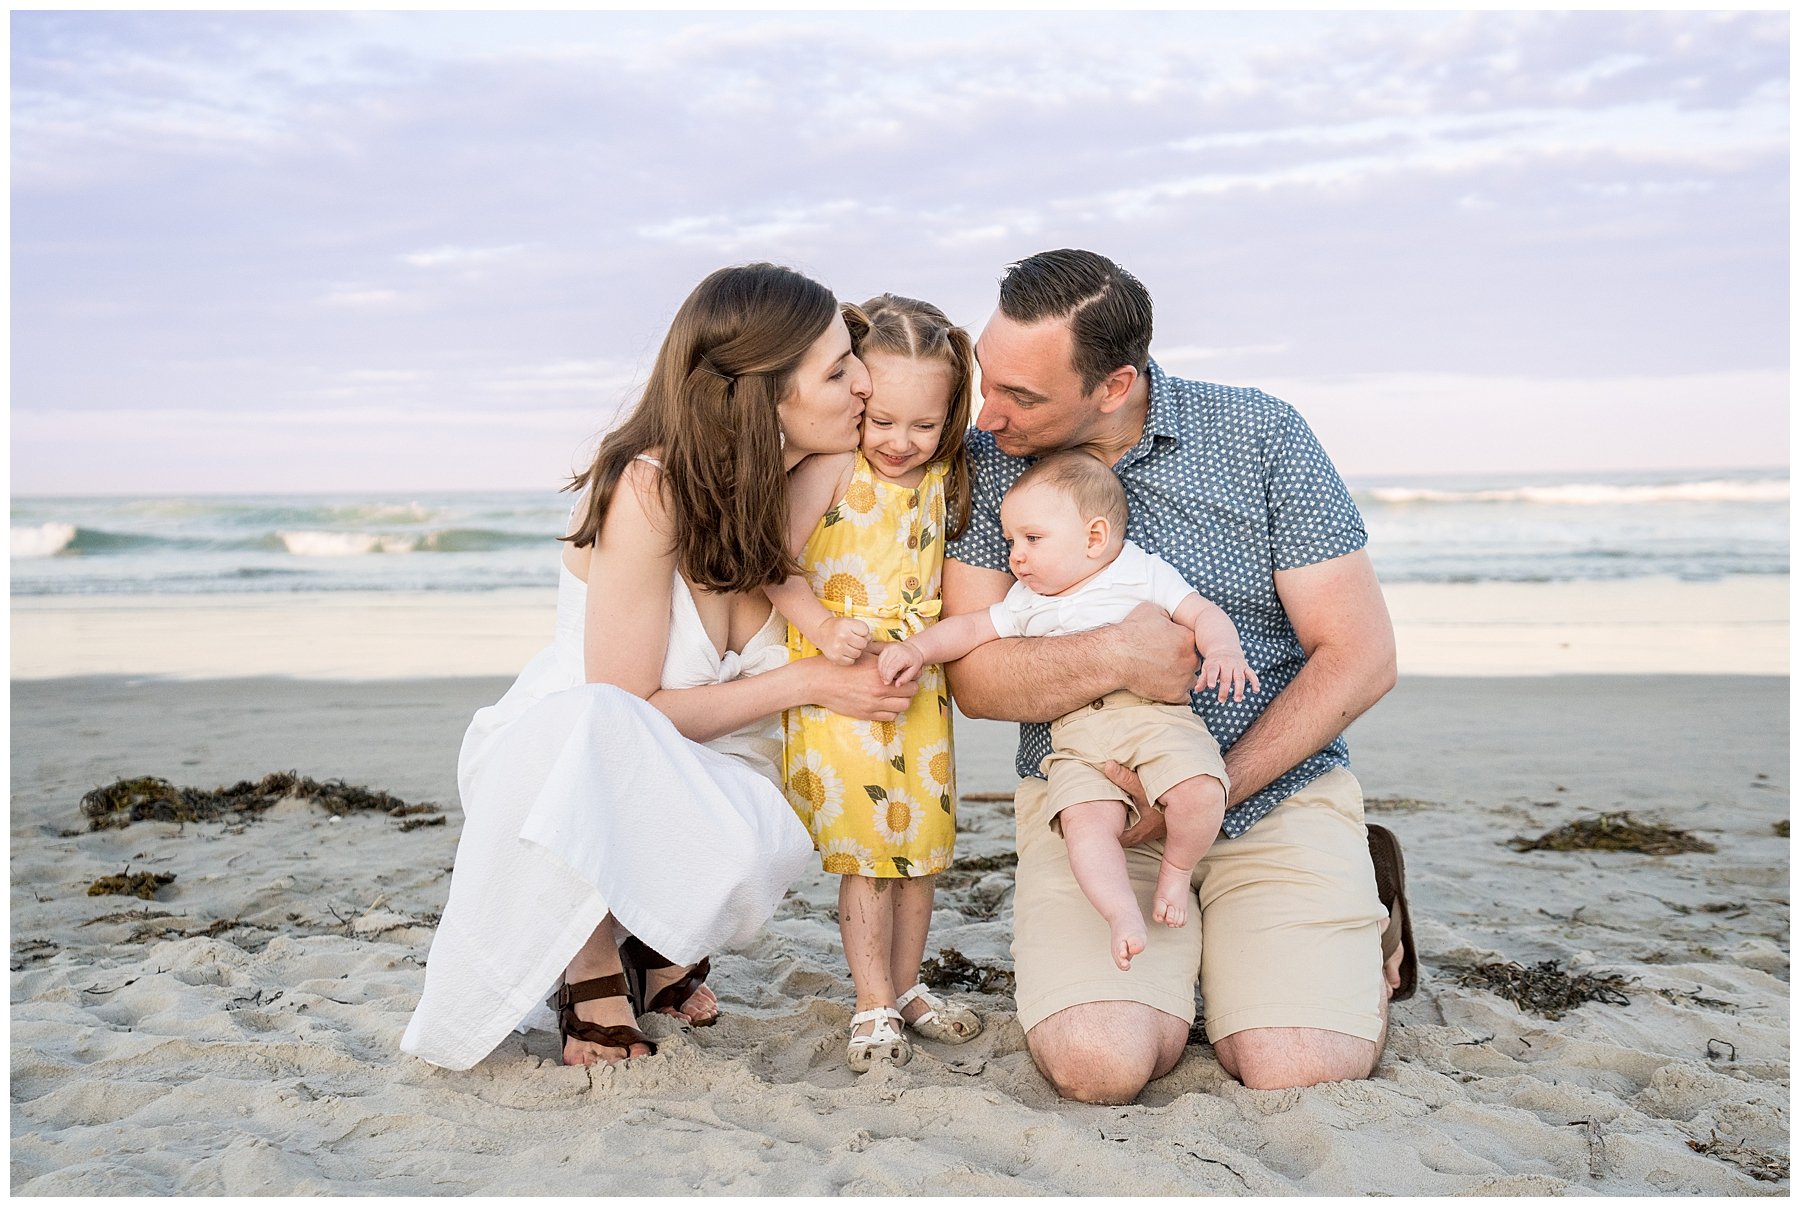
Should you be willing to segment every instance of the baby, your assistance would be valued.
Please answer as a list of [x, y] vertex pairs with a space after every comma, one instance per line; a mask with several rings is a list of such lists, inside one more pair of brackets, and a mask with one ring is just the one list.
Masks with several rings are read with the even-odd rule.
[[[992, 609], [943, 619], [917, 636], [882, 646], [878, 668], [889, 682], [911, 678], [924, 665], [952, 661], [996, 637], [1068, 635], [1122, 620], [1140, 603], [1152, 602], [1193, 632], [1203, 663], [1195, 690], [1217, 690], [1219, 700], [1242, 699], [1244, 689], [1261, 690], [1230, 617], [1195, 591], [1169, 563], [1124, 538], [1128, 513], [1124, 489], [1111, 469], [1087, 452], [1067, 451], [1042, 458], [1021, 476], [1002, 501], [1001, 519], [1016, 583]], [[1154, 897], [1153, 919], [1174, 928], [1186, 923], [1192, 872], [1218, 835], [1230, 784], [1216, 742], [1189, 706], [1157, 703], [1120, 689], [1051, 722], [1052, 751], [1040, 766], [1050, 782], [1050, 818], [1067, 843], [1074, 878], [1110, 928], [1113, 957], [1122, 970], [1143, 950], [1148, 935], [1129, 881], [1120, 836], [1135, 818], [1132, 800], [1100, 770], [1109, 758], [1137, 771], [1148, 799], [1166, 815], [1167, 840]]]

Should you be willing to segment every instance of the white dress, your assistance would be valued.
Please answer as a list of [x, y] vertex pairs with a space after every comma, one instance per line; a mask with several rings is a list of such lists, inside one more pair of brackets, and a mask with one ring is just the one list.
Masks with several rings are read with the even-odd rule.
[[[606, 914], [669, 959], [684, 964], [750, 939], [772, 915], [789, 885], [812, 865], [812, 841], [778, 788], [781, 745], [779, 714], [702, 745], [684, 738], [658, 709], [618, 687], [585, 682], [583, 648], [587, 585], [564, 565], [559, 588], [555, 641], [531, 661], [501, 701], [476, 713], [462, 745], [457, 772], [465, 819], [447, 902], [428, 959], [424, 992], [401, 1042], [401, 1050], [448, 1069], [467, 1069], [481, 1060], [515, 1028], [556, 1025], [545, 1004], [568, 962]], [[722, 683], [785, 663], [785, 623], [776, 612], [740, 652], [717, 653], [684, 579], [676, 573], [662, 688], [682, 688]]]

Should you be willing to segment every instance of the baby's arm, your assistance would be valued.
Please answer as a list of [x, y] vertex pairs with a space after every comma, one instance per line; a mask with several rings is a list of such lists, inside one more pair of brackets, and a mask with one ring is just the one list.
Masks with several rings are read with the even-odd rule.
[[[813, 593], [804, 576], [794, 575], [764, 590], [774, 607], [831, 661], [841, 665], [853, 665], [869, 643], [869, 628], [863, 621], [834, 615]], [[798, 557], [829, 507], [844, 494], [853, 465], [852, 455], [811, 456], [789, 473], [789, 538], [791, 551]]]
[[1193, 630], [1197, 647], [1204, 660], [1195, 685], [1196, 691], [1209, 691], [1216, 687], [1219, 701], [1242, 700], [1246, 684], [1252, 691], [1260, 691], [1260, 682], [1247, 661], [1235, 625], [1222, 609], [1194, 592], [1185, 597], [1172, 615], [1175, 622]]
[[980, 610], [942, 619], [918, 634], [903, 641], [884, 643], [878, 660], [883, 682], [891, 683], [910, 681], [925, 665], [953, 661], [961, 658], [979, 645], [997, 639], [998, 634], [988, 609]]

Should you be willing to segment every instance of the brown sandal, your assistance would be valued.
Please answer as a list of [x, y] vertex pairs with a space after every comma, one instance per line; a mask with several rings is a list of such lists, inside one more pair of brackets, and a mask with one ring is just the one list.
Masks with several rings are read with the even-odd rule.
[[609, 1047], [621, 1048], [628, 1053], [632, 1045], [641, 1044], [647, 1046], [651, 1055], [656, 1053], [658, 1045], [635, 1026], [595, 1024], [580, 1018], [574, 1009], [577, 1004], [595, 999], [615, 997], [627, 998], [635, 1006], [636, 998], [631, 995], [626, 975], [612, 974], [560, 986], [548, 1003], [557, 1011], [560, 1029], [565, 1045], [570, 1038]]
[[[621, 960], [631, 987], [632, 999], [639, 1013], [655, 1013], [667, 1008], [677, 1012], [697, 988], [704, 983], [710, 971], [710, 957], [704, 957], [679, 978], [659, 991], [653, 1000], [645, 1002], [646, 972], [673, 966], [675, 962], [663, 956], [634, 936], [629, 936], [620, 947]], [[683, 1019], [695, 1027], [714, 1026], [718, 1017], [717, 1013], [704, 1019]]]
[[1367, 836], [1380, 901], [1389, 910], [1390, 924], [1382, 934], [1382, 956], [1384, 967], [1397, 946], [1402, 950], [1399, 972], [1400, 982], [1391, 995], [1390, 1001], [1403, 1001], [1413, 996], [1418, 983], [1418, 961], [1405, 894], [1405, 870], [1398, 840], [1391, 830], [1377, 824], [1367, 824]]

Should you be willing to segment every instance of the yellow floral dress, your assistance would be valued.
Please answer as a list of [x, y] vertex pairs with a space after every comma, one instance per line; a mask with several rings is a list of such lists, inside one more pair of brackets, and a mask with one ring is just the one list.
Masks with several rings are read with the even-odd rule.
[[[950, 865], [955, 840], [955, 800], [950, 701], [942, 666], [923, 667], [910, 709], [896, 722], [861, 721], [808, 705], [784, 713], [785, 783], [789, 801], [808, 828], [827, 872], [885, 878], [931, 876]], [[944, 546], [945, 493], [943, 465], [933, 462], [916, 488], [901, 487], [877, 477], [859, 450], [846, 496], [823, 516], [800, 557], [813, 593], [833, 612], [866, 620], [873, 640], [897, 640], [924, 630], [939, 615]], [[815, 654], [818, 649], [790, 624], [787, 636], [791, 658]]]

